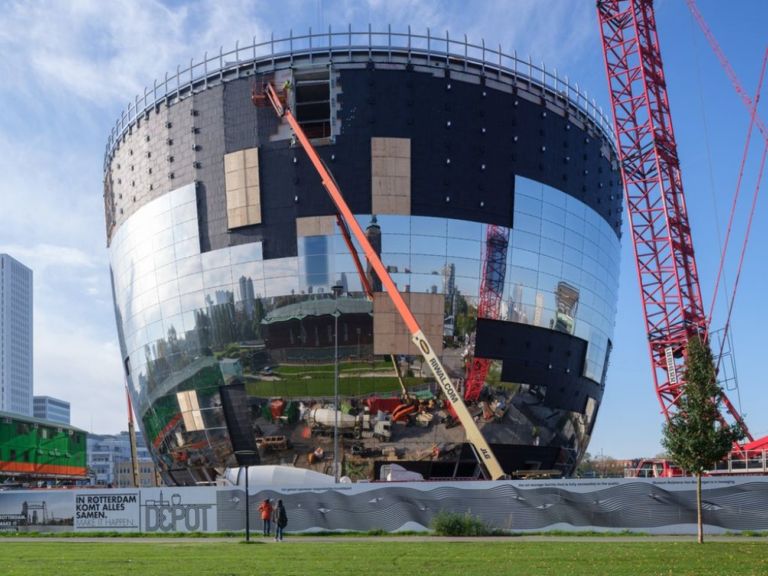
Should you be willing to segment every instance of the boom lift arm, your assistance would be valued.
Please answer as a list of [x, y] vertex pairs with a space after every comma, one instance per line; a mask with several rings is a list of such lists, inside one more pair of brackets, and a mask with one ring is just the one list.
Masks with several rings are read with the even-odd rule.
[[263, 96], [255, 91], [252, 97], [255, 105], [262, 105], [265, 97], [272, 106], [279, 117], [285, 118], [313, 165], [345, 224], [357, 240], [411, 334], [412, 340], [420, 351], [444, 394], [455, 411], [466, 432], [468, 442], [473, 446], [480, 461], [494, 480], [504, 477], [505, 473], [466, 407], [458, 391], [455, 387], [427, 339], [415, 317], [405, 302], [391, 277], [349, 208], [333, 178], [287, 105], [282, 100], [271, 83], [265, 83]]
[[[357, 251], [352, 241], [348, 228], [342, 219], [339, 213], [336, 214], [337, 224], [347, 247], [351, 254], [364, 291], [369, 300], [373, 302], [373, 289], [364, 270]], [[392, 353], [390, 359], [401, 389], [404, 400], [409, 396], [397, 361]]]

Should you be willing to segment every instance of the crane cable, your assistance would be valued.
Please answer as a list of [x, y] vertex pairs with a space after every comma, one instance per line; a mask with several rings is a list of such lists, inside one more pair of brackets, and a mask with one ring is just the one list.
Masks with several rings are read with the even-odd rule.
[[[738, 177], [727, 228], [724, 246], [722, 248], [721, 256], [715, 284], [715, 288], [708, 317], [710, 325], [711, 324], [721, 276], [724, 266], [725, 259], [727, 252], [733, 223], [741, 188], [746, 163], [748, 156], [753, 130], [755, 125], [757, 108], [765, 69], [765, 60], [764, 58], [759, 82], [755, 98], [752, 105], [750, 113], [750, 121], [741, 161]], [[733, 300], [733, 291], [730, 299]]]
[[731, 81], [735, 90], [750, 111], [750, 122], [746, 144], [739, 175], [727, 232], [725, 246], [722, 250], [719, 268], [713, 296], [708, 317], [708, 325], [711, 325], [712, 318], [732, 224], [752, 132], [756, 123], [766, 143], [761, 161], [750, 213], [740, 256], [736, 279], [731, 296], [717, 360], [716, 370], [719, 370], [723, 349], [728, 338], [728, 333], [733, 306], [749, 237], [754, 214], [768, 148], [768, 130], [762, 120], [757, 114], [757, 110], [766, 62], [768, 55], [768, 48], [764, 56], [759, 82], [754, 101], [750, 100], [749, 96], [743, 88], [739, 79], [706, 23], [696, 4], [695, 0], [685, 0], [690, 12], [702, 31], [726, 74]]
[[[713, 209], [715, 216], [714, 223], [719, 252], [723, 253], [723, 248], [722, 231], [719, 219], [720, 210], [717, 199], [717, 195], [715, 191], [715, 181], [713, 167], [712, 153], [710, 143], [710, 136], [704, 98], [704, 93], [701, 70], [701, 62], [699, 58], [699, 53], [700, 47], [695, 34], [691, 33], [692, 42], [694, 47], [693, 53], [694, 57], [697, 87], [701, 116], [701, 120], [704, 136], [703, 140], [705, 148], [707, 165], [709, 180], [709, 189], [711, 197]], [[723, 280], [724, 289], [727, 295], [729, 295], [728, 282], [724, 275]], [[711, 310], [707, 325], [711, 326], [711, 315]], [[694, 21], [693, 14], [689, 14], [692, 24]]]
[[[723, 348], [727, 338], [734, 304], [745, 256], [760, 188], [768, 149], [768, 141], [766, 141], [763, 151], [749, 215], [735, 280], [726, 318], [723, 337], [718, 355], [716, 371], [719, 367]], [[738, 196], [739, 189], [748, 152], [750, 138], [757, 116], [757, 110], [765, 72], [768, 61], [768, 47], [764, 54], [759, 81], [752, 107], [749, 129], [735, 196]], [[725, 255], [724, 249], [721, 259], [721, 269]], [[735, 199], [733, 208], [735, 209]]]
[[[704, 98], [705, 91], [703, 87], [700, 54], [700, 44], [697, 37], [693, 32], [696, 20], [693, 13], [689, 13], [691, 38], [694, 48], [693, 52], [700, 109], [701, 120], [704, 136], [704, 143], [706, 154], [707, 170], [709, 178], [709, 188], [714, 215], [714, 223], [718, 250], [721, 255], [720, 266], [707, 322], [710, 346], [713, 345], [712, 337], [713, 333], [711, 329], [713, 313], [720, 284], [719, 277], [722, 271], [722, 282], [726, 303], [730, 300], [732, 293], [730, 289], [726, 270], [722, 267], [726, 249], [723, 244], [722, 228], [720, 222], [720, 209], [716, 192], [710, 136]], [[742, 413], [742, 408], [740, 391], [735, 374], [735, 366], [732, 365], [733, 375], [735, 386], [730, 390], [735, 390], [739, 412]], [[723, 356], [723, 347], [718, 355], [717, 362], [718, 369]], [[723, 381], [723, 387], [727, 387], [727, 375]], [[732, 343], [729, 347], [731, 356], [734, 353]], [[733, 217], [733, 209], [728, 229], [730, 234], [730, 227]], [[715, 373], [719, 374], [719, 370]]]

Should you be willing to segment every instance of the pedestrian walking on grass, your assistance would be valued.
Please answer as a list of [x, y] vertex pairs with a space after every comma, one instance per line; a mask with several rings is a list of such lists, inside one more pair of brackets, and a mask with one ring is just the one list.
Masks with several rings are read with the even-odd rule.
[[266, 499], [260, 504], [259, 509], [263, 523], [263, 536], [269, 536], [271, 532], [271, 521], [273, 513], [273, 508], [271, 504], [269, 499]]
[[279, 499], [273, 513], [273, 519], [276, 528], [275, 537], [275, 541], [283, 541], [283, 531], [287, 523], [287, 516], [285, 508], [281, 499]]

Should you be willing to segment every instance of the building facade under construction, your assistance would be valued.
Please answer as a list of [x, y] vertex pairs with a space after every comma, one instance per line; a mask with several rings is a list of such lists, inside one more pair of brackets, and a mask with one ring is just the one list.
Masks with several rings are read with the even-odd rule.
[[[271, 110], [252, 105], [253, 88], [267, 81], [279, 87], [439, 356], [504, 470], [511, 475], [543, 471], [570, 475], [586, 449], [602, 398], [616, 312], [622, 197], [616, 154], [606, 119], [583, 94], [555, 73], [484, 46], [426, 35], [343, 31], [273, 40], [197, 62], [145, 90], [122, 116], [110, 135], [104, 166], [104, 201], [117, 324], [125, 372], [142, 431], [168, 483], [206, 484], [237, 463], [235, 452], [250, 454], [253, 462], [301, 467], [359, 478], [379, 479], [395, 463], [426, 478], [475, 477], [480, 473], [465, 436], [370, 265], [358, 266], [338, 225], [336, 210], [289, 127]], [[478, 380], [475, 360], [487, 362]]]

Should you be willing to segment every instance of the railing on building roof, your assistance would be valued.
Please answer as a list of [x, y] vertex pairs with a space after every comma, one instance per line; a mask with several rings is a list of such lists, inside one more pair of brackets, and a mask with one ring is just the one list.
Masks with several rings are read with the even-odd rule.
[[166, 75], [130, 102], [111, 130], [106, 149], [105, 170], [117, 143], [139, 118], [162, 103], [178, 99], [217, 84], [276, 68], [281, 64], [292, 65], [295, 58], [332, 62], [337, 61], [351, 62], [354, 56], [367, 55], [369, 60], [401, 61], [400, 57], [405, 56], [409, 62], [413, 56], [434, 65], [458, 66], [469, 69], [527, 81], [565, 99], [598, 126], [610, 140], [614, 142], [612, 123], [600, 106], [575, 84], [571, 84], [567, 76], [561, 78], [556, 69], [548, 70], [544, 64], [535, 65], [530, 57], [526, 60], [518, 57], [516, 51], [511, 54], [504, 53], [499, 45], [496, 49], [486, 46], [484, 39], [479, 45], [469, 42], [466, 35], [459, 40], [450, 37], [447, 31], [444, 36], [434, 36], [428, 27], [426, 34], [414, 34], [409, 26], [407, 32], [393, 32], [389, 26], [386, 31], [373, 31], [370, 24], [367, 31], [353, 31], [350, 25], [345, 31], [333, 31], [329, 25], [328, 32], [314, 33], [310, 27], [308, 34], [295, 36], [291, 30], [289, 37], [259, 42], [254, 38], [249, 46], [241, 47], [236, 43], [234, 49], [225, 53], [222, 47], [216, 55], [209, 57], [207, 51], [200, 62], [190, 60], [188, 68], [177, 67], [175, 73]]

